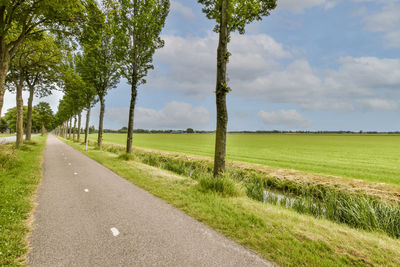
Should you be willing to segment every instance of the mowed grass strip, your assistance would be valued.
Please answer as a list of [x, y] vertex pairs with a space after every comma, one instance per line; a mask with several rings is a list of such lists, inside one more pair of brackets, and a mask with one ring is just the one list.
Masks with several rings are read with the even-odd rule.
[[[228, 134], [227, 143], [227, 158], [230, 160], [256, 163], [278, 168], [302, 170], [303, 171], [361, 179], [374, 182], [400, 184], [400, 157], [398, 153], [400, 149], [400, 135], [330, 135], [308, 134]], [[134, 134], [134, 146], [212, 157], [214, 150], [214, 134]], [[104, 134], [104, 142], [126, 145], [126, 134]], [[89, 136], [93, 140], [97, 139], [97, 134]]]
[[191, 216], [215, 229], [226, 236], [263, 256], [265, 258], [277, 264], [284, 266], [341, 266], [345, 265], [364, 266], [376, 265], [381, 266], [400, 266], [400, 241], [379, 233], [373, 233], [355, 229], [339, 224], [305, 215], [277, 206], [258, 202], [241, 195], [234, 197], [224, 197], [213, 192], [206, 193], [200, 189], [195, 180], [181, 176], [131, 160], [123, 160], [116, 154], [98, 150], [90, 146], [89, 152], [84, 152], [84, 146], [70, 141], [66, 142], [133, 183], [168, 202]]
[[0, 134], [0, 138], [5, 137], [15, 136], [15, 134]]
[[29, 231], [28, 222], [26, 221], [30, 218], [33, 205], [33, 196], [42, 177], [42, 170], [41, 168], [42, 156], [46, 141], [46, 137], [39, 136], [33, 138], [34, 142], [25, 143], [20, 150], [16, 150], [14, 144], [0, 145], [0, 266], [18, 266], [24, 263], [24, 256], [28, 250], [26, 237]]

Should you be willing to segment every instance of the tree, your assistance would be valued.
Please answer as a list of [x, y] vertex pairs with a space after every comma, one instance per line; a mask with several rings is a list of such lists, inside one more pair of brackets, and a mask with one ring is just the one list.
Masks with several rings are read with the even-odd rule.
[[96, 133], [96, 130], [94, 125], [93, 125], [89, 127], [89, 134], [91, 134]]
[[132, 144], [134, 121], [134, 112], [136, 103], [137, 89], [140, 85], [146, 83], [145, 77], [147, 76], [149, 70], [155, 68], [152, 64], [153, 56], [156, 50], [164, 46], [164, 41], [160, 38], [160, 34], [165, 24], [166, 18], [169, 12], [170, 3], [169, 0], [117, 0], [113, 7], [114, 21], [113, 23], [116, 36], [114, 43], [117, 48], [118, 60], [122, 76], [126, 78], [131, 87], [131, 99], [130, 103], [127, 145], [126, 149], [127, 153], [132, 153]]
[[85, 55], [78, 54], [73, 57], [69, 58], [69, 62], [65, 64], [62, 73], [60, 84], [65, 94], [59, 105], [58, 111], [56, 115], [56, 125], [58, 125], [58, 132], [66, 137], [66, 134], [68, 130], [68, 121], [70, 121], [72, 117], [78, 115], [78, 141], [80, 141], [81, 113], [85, 109], [87, 110], [85, 134], [85, 141], [87, 145], [88, 139], [90, 115], [90, 110], [97, 103], [96, 92], [93, 84], [91, 84], [91, 80], [82, 76], [89, 68], [85, 59]]
[[7, 131], [8, 129], [8, 124], [6, 120], [4, 119], [6, 118], [0, 118], [0, 133], [3, 133]]
[[16, 146], [17, 148], [21, 146], [23, 142], [24, 126], [24, 110], [22, 94], [25, 83], [25, 71], [29, 66], [29, 62], [28, 58], [31, 53], [34, 53], [33, 47], [26, 41], [23, 46], [20, 46], [12, 62], [13, 63], [6, 81], [8, 89], [11, 91], [16, 91], [16, 108], [17, 112], [16, 121]]
[[[4, 119], [7, 123], [9, 128], [12, 132], [16, 132], [17, 118], [17, 107], [13, 107], [15, 108], [8, 109], [8, 110], [5, 114]], [[36, 130], [40, 129], [40, 125], [38, 124], [36, 111], [33, 108], [33, 122], [32, 127], [35, 131]], [[23, 129], [25, 129], [27, 124], [27, 117], [28, 107], [24, 105], [23, 110], [23, 118], [24, 118], [22, 122], [23, 126]]]
[[186, 133], [194, 133], [194, 130], [191, 128], [187, 128]]
[[41, 133], [42, 137], [45, 133], [46, 131], [46, 129], [50, 129], [52, 125], [53, 116], [53, 112], [49, 104], [45, 102], [41, 102], [35, 106], [35, 110], [37, 111], [38, 117], [40, 121], [41, 125]]
[[47, 34], [43, 34], [42, 38], [39, 40], [31, 42], [35, 52], [28, 54], [29, 66], [24, 71], [24, 76], [29, 93], [28, 104], [28, 116], [26, 132], [26, 140], [31, 140], [32, 122], [32, 105], [34, 96], [41, 98], [52, 94], [52, 91], [57, 89], [56, 84], [59, 77], [59, 68], [63, 55], [59, 47], [55, 42], [52, 36]]
[[103, 14], [96, 5], [90, 9], [93, 14], [91, 17], [94, 21], [85, 27], [83, 35], [84, 37], [81, 43], [84, 49], [85, 54], [82, 59], [86, 61], [82, 64], [81, 74], [85, 80], [94, 85], [100, 104], [98, 140], [98, 146], [101, 150], [102, 145], [103, 127], [103, 123], [105, 111], [105, 97], [110, 89], [115, 88], [119, 81], [119, 77], [118, 66], [116, 60], [116, 50], [113, 41], [114, 36], [112, 32], [110, 19], [108, 16], [109, 13]]
[[30, 93], [28, 104], [28, 118], [26, 130], [26, 136], [27, 140], [31, 140], [32, 122], [32, 105], [35, 88], [37, 89], [36, 94], [44, 96], [50, 94], [56, 80], [57, 75], [55, 69], [61, 60], [62, 56], [61, 52], [57, 48], [57, 46], [51, 36], [42, 33], [35, 36], [35, 38], [30, 38], [20, 45], [12, 61], [12, 64], [6, 82], [7, 87], [12, 91], [16, 91], [17, 103], [17, 126], [16, 130], [17, 134], [16, 145], [18, 147], [23, 143], [23, 106], [22, 91], [25, 86], [28, 86]]
[[208, 19], [215, 20], [217, 24], [213, 30], [219, 34], [219, 43], [217, 53], [217, 71], [216, 94], [217, 118], [217, 125], [214, 164], [214, 178], [225, 171], [226, 143], [226, 138], [228, 118], [228, 113], [226, 103], [226, 96], [231, 90], [227, 83], [227, 65], [230, 55], [228, 51], [228, 44], [230, 40], [230, 36], [231, 32], [237, 31], [241, 34], [245, 34], [245, 26], [250, 23], [256, 20], [261, 20], [263, 16], [268, 16], [272, 10], [276, 7], [276, 0], [198, 0], [198, 2], [204, 6], [203, 11]]
[[[5, 87], [5, 80], [9, 68], [10, 62], [15, 55], [20, 45], [24, 43], [27, 38], [30, 38], [47, 31], [54, 31], [60, 33], [64, 33], [84, 20], [85, 16], [84, 11], [84, 7], [81, 0], [33, 0], [29, 1], [15, 0], [0, 0], [0, 117], [4, 101]], [[87, 3], [92, 0], [86, 0]]]
[[[11, 131], [12, 132], [16, 132], [17, 118], [17, 107], [15, 107], [7, 110], [4, 117], [9, 126], [9, 128]], [[26, 115], [27, 109], [27, 107], [23, 107], [23, 111]], [[26, 125], [26, 121], [22, 123], [25, 123]], [[25, 116], [24, 116], [25, 118], [27, 117]]]
[[86, 117], [85, 134], [85, 138], [86, 150], [87, 150], [89, 130], [90, 114], [91, 108], [97, 103], [96, 92], [95, 87], [91, 79], [85, 75], [90, 66], [85, 65], [89, 62], [85, 59], [85, 55], [77, 55], [75, 59], [76, 63], [76, 82], [80, 89], [81, 87], [81, 94], [83, 103], [83, 107], [87, 110]]

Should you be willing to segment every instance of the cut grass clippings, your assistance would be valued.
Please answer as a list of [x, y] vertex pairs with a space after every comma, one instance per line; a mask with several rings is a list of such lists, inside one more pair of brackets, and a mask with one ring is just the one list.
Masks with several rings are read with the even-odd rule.
[[66, 142], [133, 183], [143, 188], [156, 196], [165, 200], [198, 220], [203, 222], [228, 237], [261, 255], [265, 258], [277, 264], [284, 266], [340, 266], [344, 265], [367, 266], [377, 265], [384, 266], [400, 266], [400, 241], [380, 233], [354, 229], [342, 224], [334, 223], [324, 219], [317, 219], [280, 206], [261, 203], [240, 194], [233, 197], [224, 196], [214, 192], [204, 192], [199, 186], [197, 181], [188, 177], [175, 175], [170, 172], [155, 168], [128, 158], [124, 160], [117, 154], [90, 148], [88, 152], [84, 152], [84, 146], [70, 141]]
[[0, 145], [0, 266], [16, 266], [23, 265], [25, 260], [24, 257], [28, 250], [26, 238], [29, 231], [28, 220], [30, 218], [33, 205], [33, 196], [42, 177], [42, 172], [41, 168], [42, 156], [46, 141], [46, 137], [37, 136], [32, 141], [23, 145], [20, 150], [15, 149], [15, 144]]

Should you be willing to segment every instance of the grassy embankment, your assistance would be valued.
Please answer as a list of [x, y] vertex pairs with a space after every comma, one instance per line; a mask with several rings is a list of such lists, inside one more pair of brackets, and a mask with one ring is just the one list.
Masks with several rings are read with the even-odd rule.
[[34, 141], [26, 143], [22, 146], [20, 150], [16, 150], [14, 144], [0, 145], [0, 266], [16, 266], [24, 264], [24, 256], [28, 250], [26, 237], [29, 231], [28, 220], [30, 218], [33, 205], [33, 198], [42, 175], [41, 165], [43, 150], [45, 146], [46, 138], [39, 136], [34, 138]]
[[[282, 206], [259, 202], [246, 196], [246, 187], [234, 177], [225, 181], [226, 185], [211, 182], [205, 178], [197, 178], [195, 172], [207, 172], [207, 167], [197, 167], [196, 161], [190, 161], [185, 163], [152, 155], [148, 153], [142, 157], [137, 153], [132, 157], [120, 153], [121, 149], [116, 146], [106, 146], [104, 151], [99, 151], [92, 146], [86, 154], [125, 178], [175, 206], [241, 244], [257, 252], [267, 259], [281, 265], [301, 265], [324, 266], [353, 265], [379, 265], [396, 266], [400, 265], [400, 241], [380, 232], [369, 232], [352, 228], [346, 225], [304, 215]], [[149, 166], [152, 162], [177, 173], [181, 170], [182, 177], [167, 171]], [[67, 141], [74, 147], [82, 151], [85, 146]], [[212, 192], [209, 187], [214, 187], [217, 191], [224, 188], [221, 193]]]
[[[400, 158], [397, 153], [400, 149], [400, 136], [396, 135], [334, 135], [280, 134], [229, 134], [227, 142], [227, 158], [231, 160], [255, 163], [277, 168], [292, 169], [338, 176], [361, 179], [373, 182], [382, 182], [400, 185]], [[202, 156], [213, 157], [214, 145], [214, 135], [210, 134], [135, 134], [134, 139], [135, 146], [175, 152], [179, 152]], [[104, 134], [104, 142], [126, 145], [126, 134]], [[91, 140], [96, 140], [98, 135], [91, 135]]]
[[0, 138], [4, 137], [8, 137], [15, 136], [15, 134], [0, 134]]

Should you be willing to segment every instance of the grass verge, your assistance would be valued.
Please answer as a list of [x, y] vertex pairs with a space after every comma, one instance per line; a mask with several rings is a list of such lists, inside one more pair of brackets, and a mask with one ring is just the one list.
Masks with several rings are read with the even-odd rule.
[[[276, 168], [300, 170], [309, 173], [331, 175], [343, 177], [361, 179], [365, 181], [394, 184], [400, 187], [400, 159], [397, 154], [400, 149], [400, 135], [318, 134], [227, 134], [227, 160], [259, 164]], [[215, 146], [215, 134], [134, 134], [134, 142], [136, 146], [143, 148], [182, 153], [213, 158]], [[127, 138], [126, 134], [103, 134], [103, 141], [116, 144], [125, 145]], [[89, 136], [93, 141], [97, 140], [97, 133]]]
[[[340, 266], [344, 265], [367, 266], [377, 265], [384, 266], [400, 266], [400, 241], [389, 237], [384, 234], [354, 229], [342, 224], [338, 224], [324, 219], [319, 219], [298, 213], [280, 206], [261, 203], [247, 197], [243, 194], [225, 194], [216, 193], [211, 190], [202, 190], [206, 188], [221, 187], [220, 184], [211, 184], [206, 181], [204, 187], [188, 176], [179, 176], [170, 172], [155, 168], [132, 159], [132, 157], [126, 157], [106, 151], [100, 151], [92, 147], [85, 153], [83, 145], [67, 141], [71, 145], [128, 180], [187, 213], [191, 216], [215, 229], [226, 236], [256, 252], [271, 261], [284, 266]], [[231, 188], [229, 181], [226, 188]]]
[[20, 150], [16, 150], [14, 144], [0, 145], [0, 266], [16, 266], [23, 265], [25, 260], [24, 256], [28, 250], [26, 238], [29, 231], [28, 222], [27, 222], [30, 217], [33, 206], [33, 197], [42, 176], [41, 166], [42, 156], [46, 141], [46, 137], [42, 137], [38, 136], [32, 141], [23, 145]]
[[[400, 200], [387, 199], [383, 193], [381, 197], [361, 190], [357, 191], [343, 187], [336, 187], [328, 183], [305, 182], [301, 180], [282, 179], [270, 176], [261, 170], [246, 168], [229, 164], [223, 179], [213, 179], [213, 166], [211, 161], [194, 158], [190, 158], [177, 154], [173, 154], [135, 150], [133, 155], [122, 154], [118, 157], [125, 160], [133, 159], [155, 167], [164, 169], [198, 180], [200, 188], [205, 192], [210, 191], [220, 192], [224, 195], [234, 196], [238, 195], [237, 185], [245, 187], [247, 196], [261, 202], [267, 202], [293, 209], [300, 213], [308, 214], [318, 218], [325, 218], [338, 223], [343, 223], [353, 227], [371, 231], [382, 231], [396, 238], [400, 238]], [[124, 147], [108, 144], [103, 146], [104, 150], [115, 153], [122, 153]]]
[[15, 136], [15, 134], [0, 134], [0, 138], [5, 137]]

